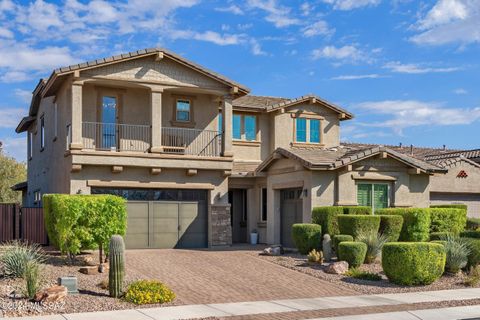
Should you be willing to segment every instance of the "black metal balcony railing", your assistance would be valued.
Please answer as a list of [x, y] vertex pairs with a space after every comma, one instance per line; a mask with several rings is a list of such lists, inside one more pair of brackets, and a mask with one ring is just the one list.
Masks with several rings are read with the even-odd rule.
[[[117, 151], [125, 151], [148, 152], [151, 145], [151, 126], [147, 125], [137, 125], [106, 123], [90, 122], [83, 122], [82, 128], [83, 138], [83, 147], [87, 149]], [[164, 153], [204, 156], [209, 157], [221, 156], [221, 135], [218, 131], [181, 128], [163, 127], [161, 131], [162, 133], [162, 145]]]

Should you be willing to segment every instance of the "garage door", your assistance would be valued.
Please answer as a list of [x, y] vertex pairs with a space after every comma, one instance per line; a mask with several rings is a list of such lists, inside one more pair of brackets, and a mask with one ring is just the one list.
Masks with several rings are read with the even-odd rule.
[[127, 232], [125, 238], [126, 247], [130, 249], [139, 248], [199, 248], [207, 246], [207, 192], [203, 190], [178, 190], [112, 189], [97, 188], [91, 192], [97, 194], [113, 194], [121, 196], [127, 199]]
[[445, 193], [431, 192], [430, 195], [431, 204], [435, 205], [442, 204], [463, 204], [467, 205], [468, 209], [468, 216], [473, 217], [480, 218], [480, 194], [472, 194], [450, 193]]
[[281, 244], [288, 248], [294, 248], [295, 246], [292, 237], [292, 225], [296, 223], [301, 223], [303, 214], [303, 202], [301, 198], [302, 189], [286, 189], [281, 191]]

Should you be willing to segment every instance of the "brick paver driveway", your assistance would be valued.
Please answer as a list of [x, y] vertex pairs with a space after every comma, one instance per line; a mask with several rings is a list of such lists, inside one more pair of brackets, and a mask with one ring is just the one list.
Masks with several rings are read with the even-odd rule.
[[127, 273], [136, 277], [148, 279], [158, 279], [168, 285], [177, 294], [177, 302], [183, 304], [218, 303], [278, 299], [301, 298], [357, 294], [353, 290], [330, 283], [316, 278], [266, 261], [245, 250], [224, 250], [220, 251], [200, 250], [176, 250], [165, 249], [161, 250], [130, 250], [126, 251]]

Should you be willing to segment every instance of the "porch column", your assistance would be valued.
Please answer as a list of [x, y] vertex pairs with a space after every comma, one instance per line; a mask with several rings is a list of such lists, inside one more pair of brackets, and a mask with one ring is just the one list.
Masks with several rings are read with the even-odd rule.
[[222, 118], [223, 116], [222, 127], [223, 134], [222, 141], [222, 146], [223, 156], [228, 157], [233, 157], [232, 142], [232, 127], [233, 123], [232, 118], [232, 97], [229, 95], [223, 97], [222, 104]]
[[162, 99], [163, 89], [157, 88], [152, 88], [151, 91], [151, 100], [150, 98], [151, 104], [151, 145], [150, 152], [155, 153], [160, 153], [163, 151], [162, 142]]
[[69, 146], [70, 150], [80, 150], [83, 148], [82, 127], [83, 126], [82, 121], [82, 96], [83, 82], [73, 82], [71, 92], [72, 92], [71, 97], [71, 142]]

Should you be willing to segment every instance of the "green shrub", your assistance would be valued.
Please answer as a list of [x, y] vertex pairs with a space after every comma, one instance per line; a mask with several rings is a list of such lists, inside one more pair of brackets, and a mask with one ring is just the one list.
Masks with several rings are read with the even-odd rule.
[[33, 299], [35, 295], [41, 288], [42, 283], [41, 272], [41, 265], [33, 260], [29, 260], [26, 264], [24, 276], [25, 280], [25, 288], [23, 294], [30, 299]]
[[440, 244], [445, 247], [446, 245], [446, 241], [444, 240], [433, 240], [429, 242], [434, 243]]
[[323, 234], [329, 234], [333, 239], [333, 236], [339, 234], [337, 219], [337, 215], [343, 214], [343, 207], [333, 206], [327, 207], [315, 207], [312, 211], [312, 223], [321, 225]]
[[43, 263], [46, 259], [40, 246], [35, 244], [29, 244], [25, 242], [13, 241], [0, 245], [0, 264], [3, 272], [3, 276], [17, 278], [24, 278], [27, 266], [31, 261], [38, 264]]
[[159, 304], [171, 302], [175, 299], [175, 295], [172, 290], [171, 290], [161, 282], [154, 280], [140, 280], [134, 282], [129, 285], [127, 289], [124, 297], [126, 301], [139, 305], [148, 304], [161, 303]]
[[369, 272], [361, 270], [358, 268], [351, 268], [344, 274], [350, 277], [363, 280], [375, 281], [379, 281], [383, 278], [378, 274]]
[[468, 242], [463, 238], [459, 238], [458, 236], [446, 235], [445, 242], [444, 246], [446, 254], [446, 262], [445, 269], [452, 273], [457, 273], [463, 268], [467, 266], [468, 258], [469, 253], [470, 255], [470, 250]]
[[377, 233], [379, 229], [380, 223], [380, 217], [372, 215], [343, 215], [337, 217], [338, 221], [339, 229], [341, 234], [345, 234], [352, 235], [355, 240], [360, 233], [370, 232]]
[[464, 231], [460, 233], [460, 237], [469, 238], [473, 238], [480, 239], [480, 231]]
[[292, 227], [292, 237], [296, 247], [301, 254], [308, 254], [311, 250], [315, 249], [319, 249], [321, 245], [321, 226], [317, 224], [294, 224]]
[[465, 285], [472, 287], [476, 287], [480, 282], [480, 266], [475, 266], [477, 267], [471, 267], [468, 274], [467, 278], [464, 282]]
[[468, 267], [475, 267], [480, 264], [480, 239], [470, 238], [465, 238], [465, 239], [468, 243], [469, 248], [470, 252], [468, 256]]
[[379, 233], [369, 232], [361, 232], [357, 237], [357, 241], [365, 243], [367, 246], [367, 251], [365, 259], [365, 263], [369, 264], [374, 262], [380, 254], [384, 244], [388, 241], [387, 236]]
[[430, 208], [453, 208], [467, 210], [468, 208], [468, 206], [464, 204], [444, 204], [440, 205], [431, 205]]
[[435, 243], [415, 242], [404, 243], [399, 242], [395, 243], [386, 243], [383, 248], [382, 253], [382, 267], [386, 275], [391, 282], [402, 285], [424, 285], [432, 283], [439, 278], [444, 272], [446, 257], [445, 249], [442, 245]]
[[437, 240], [445, 240], [450, 233], [448, 232], [433, 232], [431, 233], [430, 234], [430, 241]]
[[367, 251], [367, 245], [362, 242], [352, 242], [344, 241], [339, 244], [338, 249], [338, 258], [340, 261], [344, 261], [348, 262], [349, 266], [354, 268], [362, 265], [365, 260], [365, 258]]
[[479, 229], [480, 227], [480, 218], [469, 218], [467, 217], [466, 229], [474, 231]]
[[363, 215], [373, 215], [372, 208], [368, 206], [344, 206], [343, 208], [343, 212], [344, 214]]
[[403, 222], [403, 217], [399, 215], [379, 215], [381, 220], [380, 219], [380, 224], [379, 233], [384, 234], [387, 238], [389, 242], [394, 242], [398, 241], [401, 233]]
[[354, 241], [353, 236], [340, 234], [341, 235], [336, 235], [333, 237], [333, 241], [332, 241], [334, 249], [338, 256], [338, 245], [342, 242], [346, 241], [350, 241], [350, 242]]
[[402, 241], [408, 241], [412, 242], [421, 241], [429, 241], [430, 225], [431, 220], [430, 217], [430, 213], [429, 209], [421, 208], [389, 208], [385, 209], [378, 209], [375, 214], [382, 215], [401, 215], [403, 218], [403, 222], [402, 229], [399, 240]]
[[126, 230], [126, 222], [127, 218], [125, 202], [123, 198], [111, 195], [76, 195], [52, 194], [43, 196], [44, 212], [45, 223], [49, 239], [53, 245], [57, 246], [62, 253], [66, 253], [71, 256], [79, 253], [81, 249], [92, 249], [98, 246], [100, 254], [100, 260], [103, 260], [102, 255], [103, 250], [108, 251], [108, 246], [110, 237], [115, 234], [124, 235]]
[[431, 219], [430, 232], [449, 232], [457, 235], [464, 230], [466, 226], [467, 216], [467, 212], [465, 209], [451, 208], [431, 208], [430, 213]]

